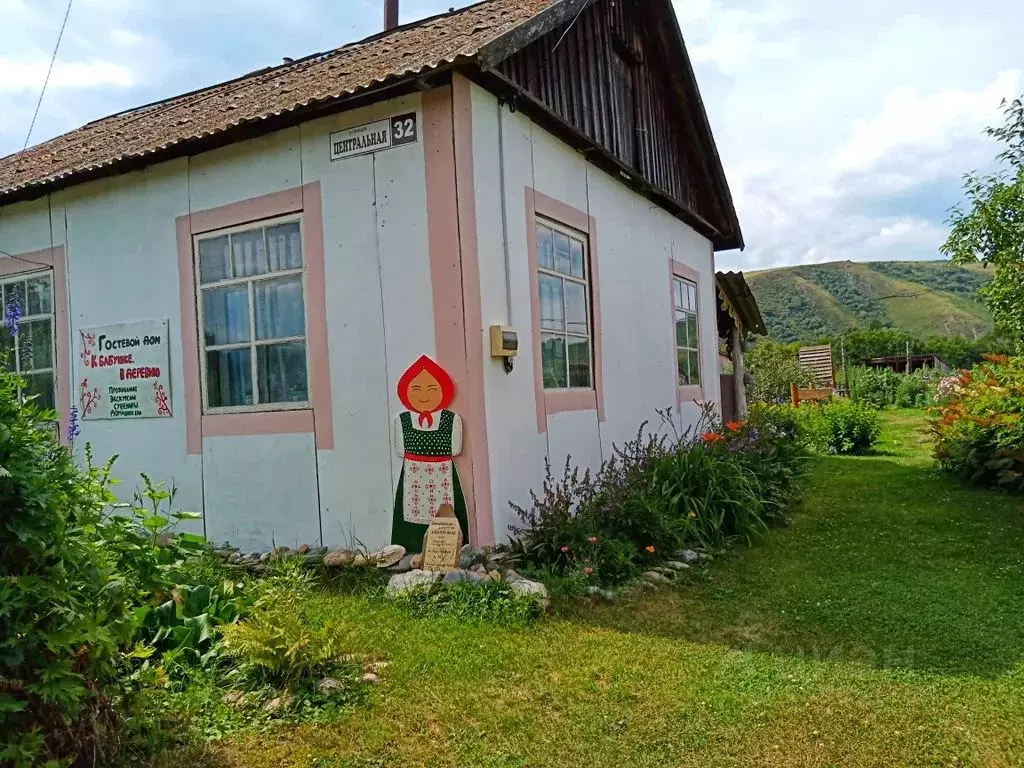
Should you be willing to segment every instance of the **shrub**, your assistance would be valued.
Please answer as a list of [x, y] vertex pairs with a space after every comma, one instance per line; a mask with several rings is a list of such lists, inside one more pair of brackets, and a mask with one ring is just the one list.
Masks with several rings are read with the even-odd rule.
[[922, 408], [934, 403], [940, 381], [942, 377], [941, 372], [931, 368], [925, 368], [910, 374], [902, 374], [887, 368], [877, 368], [858, 367], [850, 370], [849, 382], [850, 396], [853, 401], [878, 409], [890, 407], [907, 408]]
[[[582, 573], [588, 581], [613, 582], [624, 580], [652, 562], [671, 557], [686, 545], [697, 544], [710, 548], [723, 546], [736, 537], [750, 539], [765, 529], [797, 495], [803, 454], [796, 434], [796, 422], [766, 410], [748, 423], [732, 422], [724, 428], [713, 428], [710, 410], [706, 410], [698, 429], [687, 433], [649, 434], [643, 424], [634, 439], [622, 446], [593, 474], [577, 470], [568, 459], [562, 477], [556, 480], [548, 467], [542, 493], [533, 495], [530, 507], [512, 505], [522, 523], [513, 527], [512, 550], [522, 564], [566, 576]], [[671, 423], [670, 414], [663, 414], [666, 423]]]
[[799, 364], [798, 355], [799, 344], [783, 344], [766, 339], [755, 343], [747, 355], [747, 366], [751, 381], [749, 389], [749, 397], [753, 401], [781, 403], [790, 400], [791, 385], [808, 386], [814, 381], [813, 372]]
[[865, 453], [876, 443], [881, 433], [882, 423], [878, 413], [863, 403], [858, 403], [847, 400], [835, 400], [820, 406], [804, 406], [799, 409], [799, 415], [809, 443], [816, 451], [829, 454], [848, 454], [857, 455]]
[[292, 686], [302, 679], [327, 673], [337, 666], [341, 650], [339, 638], [323, 614], [309, 609], [313, 592], [312, 575], [299, 567], [283, 569], [281, 573], [265, 582], [250, 615], [237, 623], [221, 625], [220, 630], [224, 640], [223, 653], [237, 664], [237, 674], [253, 683], [280, 686]]
[[10, 739], [0, 751], [0, 762], [31, 764], [36, 760], [102, 759], [116, 744], [113, 710], [103, 689], [114, 677], [114, 662], [118, 646], [131, 632], [128, 608], [121, 598], [119, 576], [112, 558], [96, 542], [92, 533], [101, 522], [103, 509], [111, 499], [106, 483], [109, 467], [84, 471], [76, 466], [67, 450], [56, 441], [52, 425], [57, 415], [20, 399], [17, 379], [0, 368], [0, 546], [0, 723], [0, 728]]
[[876, 409], [886, 408], [895, 404], [902, 377], [902, 375], [888, 368], [855, 367], [849, 370], [849, 391], [851, 400], [856, 403], [861, 403]]
[[992, 357], [987, 362], [961, 375], [955, 385], [945, 380], [943, 388], [947, 395], [931, 424], [931, 431], [935, 439], [934, 454], [941, 468], [966, 482], [1024, 493], [1024, 358]]

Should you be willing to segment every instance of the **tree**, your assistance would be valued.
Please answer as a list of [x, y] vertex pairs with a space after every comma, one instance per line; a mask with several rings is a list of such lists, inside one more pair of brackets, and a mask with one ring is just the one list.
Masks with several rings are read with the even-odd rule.
[[977, 262], [995, 268], [994, 280], [979, 290], [993, 316], [996, 328], [1006, 334], [1024, 352], [1024, 96], [1004, 105], [1004, 124], [1000, 127], [988, 128], [985, 132], [1006, 146], [996, 159], [1005, 166], [989, 176], [971, 172], [964, 176], [966, 207], [958, 205], [952, 209], [949, 220], [952, 230], [941, 250], [957, 264]]

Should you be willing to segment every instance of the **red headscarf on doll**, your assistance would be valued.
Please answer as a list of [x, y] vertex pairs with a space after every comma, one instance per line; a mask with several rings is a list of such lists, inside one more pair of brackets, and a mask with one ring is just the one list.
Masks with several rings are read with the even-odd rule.
[[441, 401], [436, 410], [446, 409], [452, 402], [455, 392], [455, 385], [450, 375], [437, 363], [426, 355], [421, 355], [404, 373], [398, 382], [397, 391], [400, 401], [408, 410], [419, 414], [419, 424], [429, 426], [433, 425], [433, 417], [431, 412], [420, 411], [411, 401], [408, 393], [410, 384], [415, 377], [425, 370], [438, 381], [442, 395]]

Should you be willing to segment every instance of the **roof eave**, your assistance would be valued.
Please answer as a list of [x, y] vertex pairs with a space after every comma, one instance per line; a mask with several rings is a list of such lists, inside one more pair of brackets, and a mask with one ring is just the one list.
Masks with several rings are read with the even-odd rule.
[[0, 191], [0, 206], [37, 199], [51, 193], [90, 181], [123, 174], [173, 159], [197, 154], [294, 126], [307, 121], [356, 108], [377, 101], [431, 88], [446, 81], [459, 59], [452, 62], [446, 62], [436, 67], [387, 79], [336, 97], [312, 101], [278, 113], [240, 121], [224, 129], [177, 141], [154, 150], [122, 157], [113, 161]]

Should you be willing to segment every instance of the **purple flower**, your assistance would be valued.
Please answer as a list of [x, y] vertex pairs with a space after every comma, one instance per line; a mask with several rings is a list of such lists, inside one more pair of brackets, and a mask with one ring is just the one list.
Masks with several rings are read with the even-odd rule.
[[80, 435], [80, 424], [77, 406], [72, 406], [69, 413], [67, 428], [67, 439], [70, 444], [73, 444], [75, 439]]
[[23, 312], [20, 303], [15, 295], [11, 295], [5, 308], [4, 319], [4, 325], [13, 336], [17, 337]]

